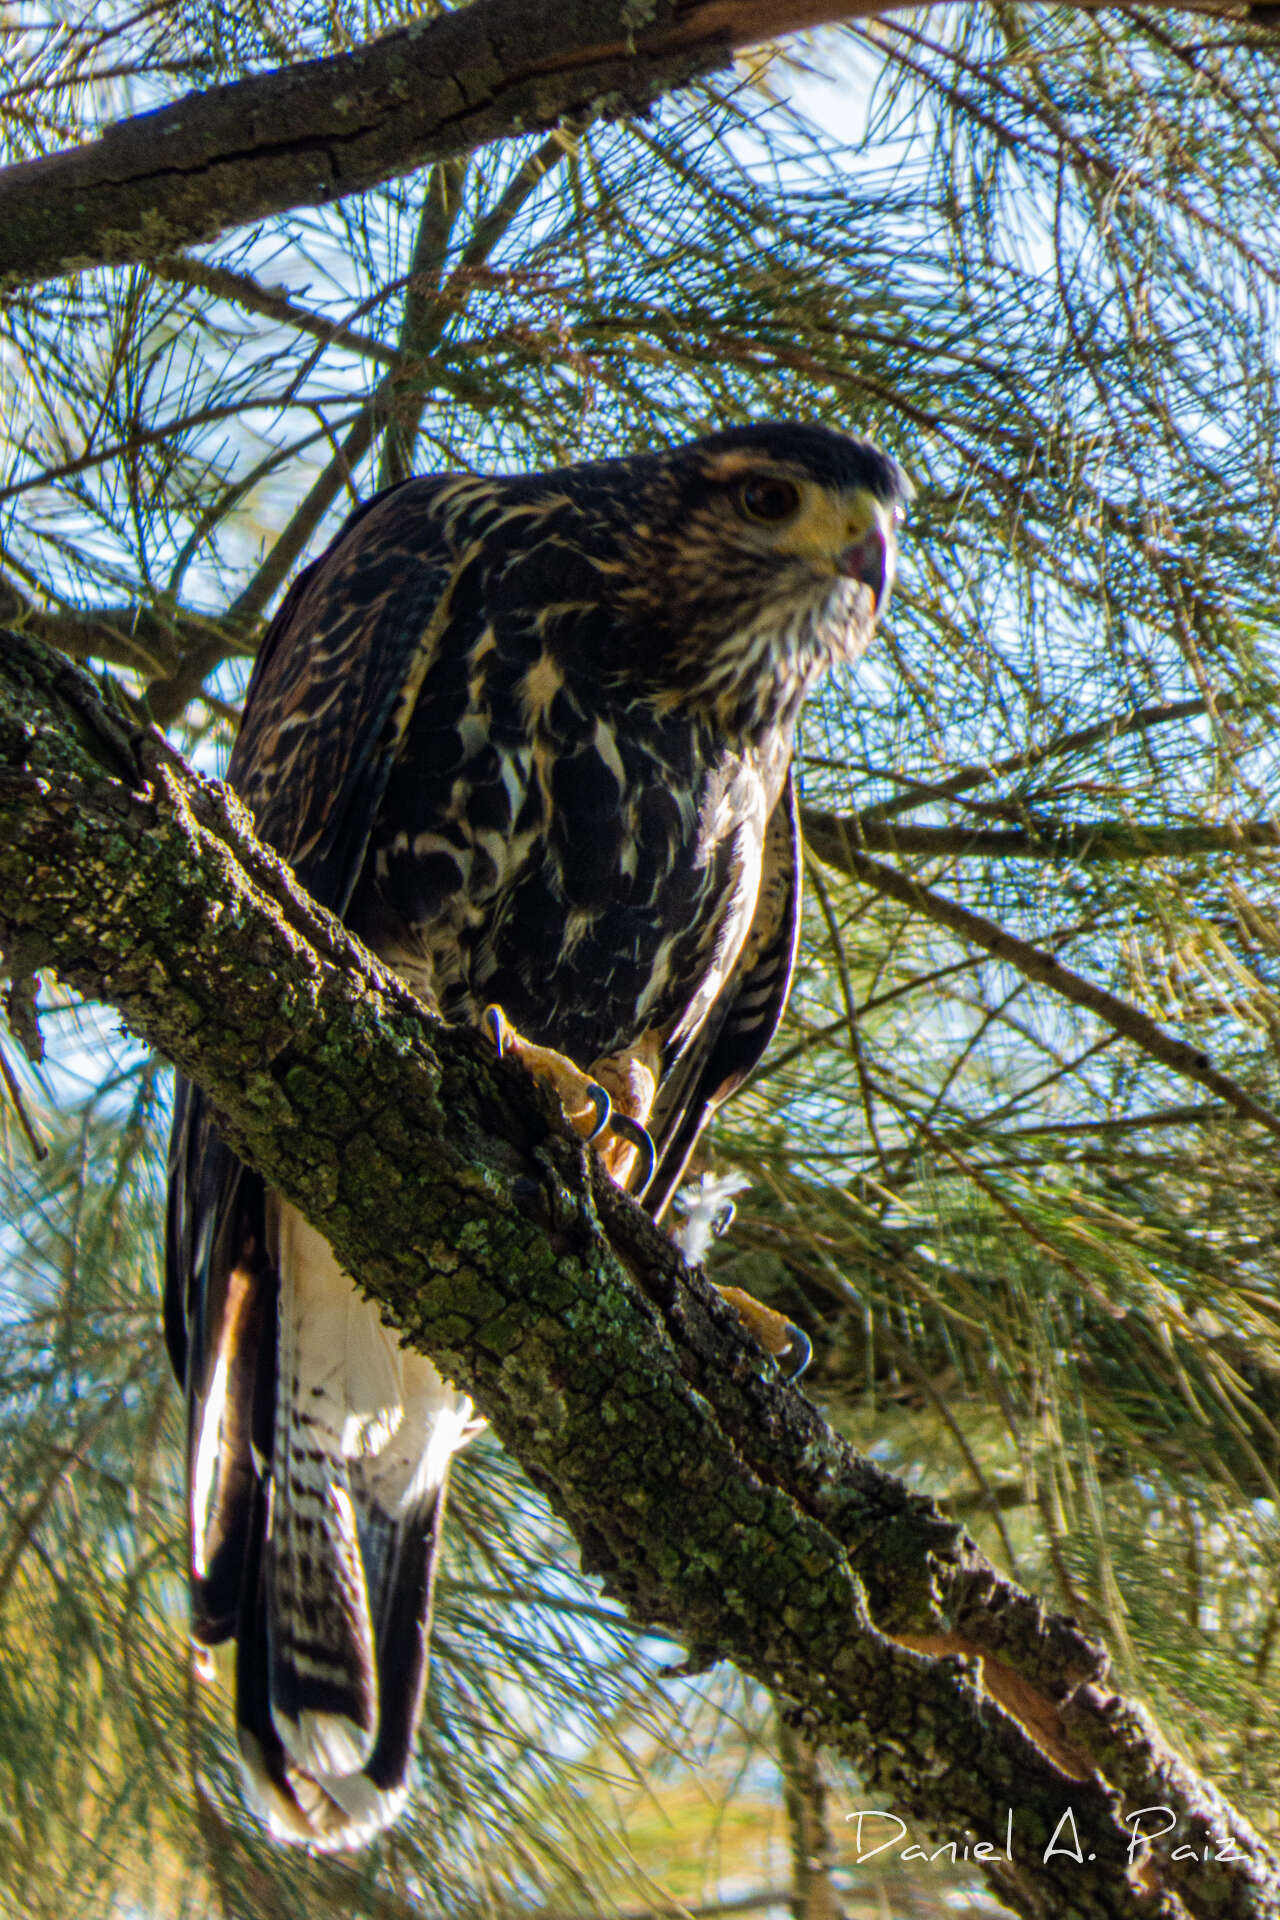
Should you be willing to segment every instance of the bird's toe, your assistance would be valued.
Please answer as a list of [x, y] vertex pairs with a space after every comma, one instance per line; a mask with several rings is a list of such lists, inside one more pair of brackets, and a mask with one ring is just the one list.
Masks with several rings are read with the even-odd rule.
[[513, 1027], [501, 1007], [492, 1005], [485, 1009], [482, 1019], [484, 1027], [502, 1056], [518, 1060], [533, 1076], [552, 1088], [571, 1126], [586, 1140], [594, 1140], [610, 1126], [613, 1104], [606, 1088], [582, 1070], [565, 1055], [527, 1040]]
[[783, 1315], [764, 1305], [742, 1289], [734, 1287], [716, 1287], [721, 1296], [736, 1312], [757, 1343], [773, 1357], [786, 1378], [799, 1379], [809, 1364], [812, 1356], [812, 1344], [804, 1331]]

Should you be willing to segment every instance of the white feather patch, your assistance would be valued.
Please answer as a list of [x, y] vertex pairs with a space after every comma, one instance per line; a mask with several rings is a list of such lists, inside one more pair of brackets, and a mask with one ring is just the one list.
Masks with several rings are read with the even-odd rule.
[[349, 1689], [357, 1715], [309, 1710], [294, 1716], [272, 1702], [272, 1720], [291, 1760], [320, 1796], [307, 1824], [350, 1827], [350, 1818], [334, 1812], [353, 1796], [357, 1823], [392, 1818], [391, 1798], [358, 1777], [378, 1734], [377, 1671], [368, 1587], [359, 1542], [357, 1503], [373, 1503], [392, 1521], [438, 1489], [472, 1419], [471, 1402], [443, 1380], [429, 1359], [403, 1347], [374, 1304], [360, 1296], [323, 1237], [292, 1208], [275, 1198], [268, 1209], [271, 1249], [280, 1277], [278, 1388], [271, 1480], [271, 1554], [274, 1626], [281, 1654], [297, 1675]]
[[687, 1261], [696, 1265], [703, 1260], [712, 1241], [723, 1233], [732, 1217], [734, 1195], [750, 1186], [750, 1179], [740, 1171], [718, 1176], [708, 1173], [679, 1189], [674, 1198], [674, 1205], [683, 1217], [671, 1235]]

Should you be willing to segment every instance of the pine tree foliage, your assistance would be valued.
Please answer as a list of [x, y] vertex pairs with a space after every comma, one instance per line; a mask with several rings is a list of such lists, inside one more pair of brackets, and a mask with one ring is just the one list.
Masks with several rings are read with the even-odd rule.
[[[900, 586], [876, 655], [810, 703], [801, 744], [810, 874], [801, 973], [785, 1027], [764, 1070], [718, 1123], [710, 1156], [748, 1182], [713, 1266], [802, 1319], [816, 1342], [813, 1394], [880, 1460], [948, 1503], [1013, 1574], [1103, 1633], [1123, 1674], [1201, 1766], [1266, 1825], [1280, 1775], [1276, 1562], [1280, 1459], [1280, 1268], [1275, 1220], [1280, 1022], [1275, 726], [1280, 696], [1276, 158], [1280, 65], [1263, 30], [1134, 8], [1089, 15], [992, 2], [865, 23], [743, 64], [732, 84], [672, 98], [644, 123], [564, 127], [182, 255], [13, 296], [0, 313], [0, 614], [91, 660], [208, 769], [223, 765], [250, 655], [280, 588], [358, 498], [410, 471], [537, 466], [673, 440], [733, 420], [791, 415], [874, 433], [917, 483]], [[184, 1645], [177, 1408], [160, 1353], [156, 1284], [166, 1073], [49, 985], [48, 1066], [22, 1075], [45, 1160], [5, 1113], [0, 1330], [0, 1884], [14, 1912], [50, 1914], [589, 1913], [792, 1893], [776, 1707], [727, 1676], [663, 1677], [676, 1651], [637, 1640], [586, 1579], [540, 1499], [489, 1441], [466, 1457], [453, 1503], [419, 1802], [405, 1827], [355, 1862], [281, 1857], [247, 1814], [226, 1735], [226, 1676], [198, 1674]], [[0, 29], [0, 120], [7, 159], [51, 151], [184, 90], [345, 47], [414, 15], [413, 6], [30, 3]], [[938, 1913], [951, 1881], [840, 1866], [854, 1779], [833, 1780], [834, 1885], [849, 1912]]]

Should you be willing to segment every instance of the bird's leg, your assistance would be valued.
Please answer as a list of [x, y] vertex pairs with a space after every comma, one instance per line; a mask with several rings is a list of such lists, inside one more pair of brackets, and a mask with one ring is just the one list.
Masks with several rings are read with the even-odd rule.
[[[645, 1129], [655, 1100], [661, 1067], [662, 1033], [656, 1029], [646, 1032], [634, 1048], [595, 1060], [592, 1070], [598, 1083], [608, 1091], [612, 1104], [612, 1118], [603, 1133], [599, 1150], [607, 1170], [619, 1185], [640, 1195], [653, 1175], [655, 1155], [651, 1137]], [[737, 1287], [716, 1287], [721, 1296], [733, 1308], [757, 1343], [772, 1356], [789, 1378], [797, 1379], [809, 1363], [813, 1349], [804, 1331], [788, 1319]], [[734, 1217], [731, 1202], [722, 1223], [713, 1229], [718, 1238]]]
[[[729, 1193], [745, 1183], [737, 1174], [722, 1180], [705, 1173], [683, 1190], [679, 1201], [687, 1217], [671, 1235], [691, 1265], [702, 1263], [711, 1239], [719, 1239], [728, 1231], [737, 1210]], [[812, 1344], [803, 1329], [738, 1287], [716, 1285], [716, 1289], [736, 1313], [756, 1342], [773, 1358], [786, 1378], [796, 1380], [805, 1371], [812, 1357]]]
[[571, 1125], [585, 1140], [597, 1142], [608, 1173], [620, 1184], [639, 1192], [652, 1176], [656, 1158], [653, 1144], [644, 1127], [656, 1088], [656, 1071], [642, 1060], [643, 1045], [632, 1053], [604, 1057], [587, 1074], [565, 1055], [528, 1041], [515, 1030], [500, 1007], [492, 1005], [486, 1009], [482, 1020], [500, 1053], [520, 1061], [530, 1073], [553, 1089]]
[[[527, 1041], [512, 1027], [501, 1007], [490, 1005], [482, 1019], [500, 1054], [520, 1061], [530, 1073], [552, 1087], [570, 1123], [584, 1139], [596, 1141], [607, 1172], [623, 1189], [641, 1194], [655, 1172], [655, 1146], [646, 1128], [657, 1090], [662, 1035], [655, 1030], [642, 1036], [636, 1047], [597, 1059], [587, 1074], [563, 1054]], [[717, 1291], [736, 1312], [755, 1340], [793, 1380], [803, 1372], [811, 1355], [811, 1345], [801, 1329], [739, 1288], [718, 1286]]]

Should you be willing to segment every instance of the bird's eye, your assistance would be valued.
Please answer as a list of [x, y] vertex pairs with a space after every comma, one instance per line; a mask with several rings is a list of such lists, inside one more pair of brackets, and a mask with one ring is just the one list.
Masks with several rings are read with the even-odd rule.
[[790, 517], [800, 505], [800, 490], [794, 483], [785, 479], [758, 476], [744, 481], [738, 492], [737, 503], [744, 518], [761, 523], [778, 523]]

